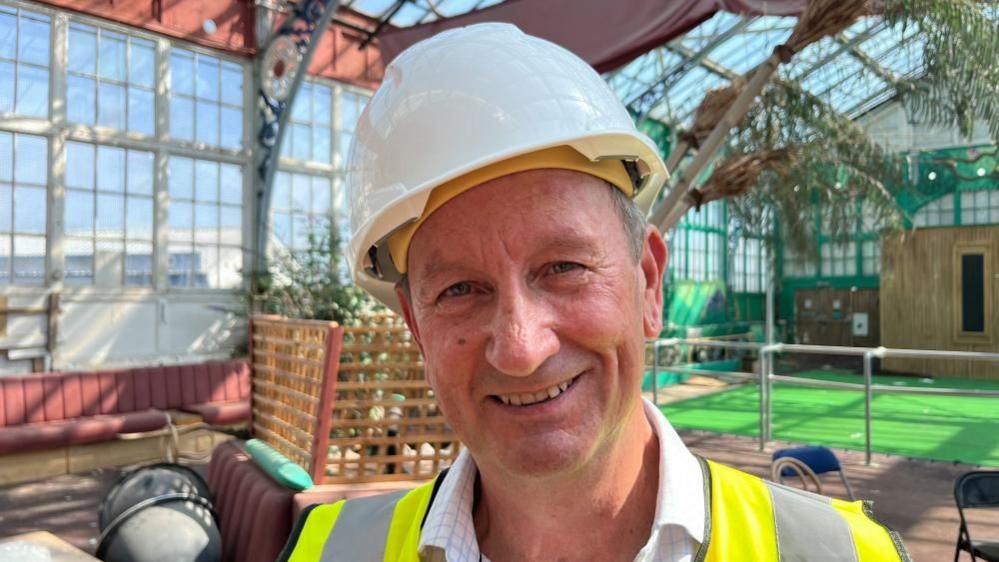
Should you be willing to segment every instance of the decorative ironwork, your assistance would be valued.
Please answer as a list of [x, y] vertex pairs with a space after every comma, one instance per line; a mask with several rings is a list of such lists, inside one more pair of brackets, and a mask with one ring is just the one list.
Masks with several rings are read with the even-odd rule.
[[260, 117], [260, 126], [257, 137], [259, 159], [256, 170], [257, 194], [257, 245], [258, 251], [255, 262], [255, 269], [258, 274], [266, 274], [266, 248], [272, 185], [290, 108], [321, 37], [329, 25], [338, 5], [338, 0], [302, 0], [294, 5], [294, 10], [271, 39], [260, 60], [258, 94]]

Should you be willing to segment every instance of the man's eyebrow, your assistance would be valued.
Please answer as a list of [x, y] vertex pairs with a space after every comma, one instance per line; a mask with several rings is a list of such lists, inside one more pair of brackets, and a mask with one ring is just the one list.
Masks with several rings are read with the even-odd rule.
[[[551, 237], [541, 237], [536, 249], [531, 253], [538, 254], [549, 252], [572, 254], [579, 254], [596, 255], [600, 253], [596, 244], [584, 237], [578, 236], [553, 236]], [[435, 277], [455, 271], [470, 269], [467, 265], [443, 257], [440, 252], [434, 251], [417, 269], [420, 273], [420, 277], [426, 280], [431, 280]]]

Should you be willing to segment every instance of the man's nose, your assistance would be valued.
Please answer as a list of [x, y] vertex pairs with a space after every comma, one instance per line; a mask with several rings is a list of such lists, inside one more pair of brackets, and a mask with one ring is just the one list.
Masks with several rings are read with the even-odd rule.
[[486, 350], [486, 360], [499, 371], [510, 376], [530, 376], [549, 358], [559, 351], [559, 340], [554, 328], [554, 316], [548, 305], [527, 290], [517, 290], [501, 297], [495, 315], [491, 331], [491, 338]]

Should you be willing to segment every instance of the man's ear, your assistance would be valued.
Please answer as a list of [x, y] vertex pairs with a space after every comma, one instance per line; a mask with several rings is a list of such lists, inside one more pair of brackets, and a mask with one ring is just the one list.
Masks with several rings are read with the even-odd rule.
[[419, 329], [412, 310], [412, 305], [409, 297], [410, 292], [404, 289], [403, 285], [404, 281], [395, 284], [395, 291], [405, 321], [412, 335], [415, 342], [420, 349], [422, 354], [423, 350]]
[[640, 264], [644, 279], [643, 300], [643, 325], [646, 337], [653, 338], [658, 337], [662, 329], [663, 296], [662, 289], [663, 278], [668, 258], [668, 249], [657, 228], [652, 225], [647, 225]]

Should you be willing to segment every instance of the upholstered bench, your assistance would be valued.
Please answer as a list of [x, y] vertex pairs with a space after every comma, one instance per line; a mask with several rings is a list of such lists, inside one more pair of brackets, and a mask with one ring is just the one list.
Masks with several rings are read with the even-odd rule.
[[164, 366], [93, 372], [65, 372], [19, 375], [0, 378], [0, 454], [17, 453], [111, 440], [122, 434], [146, 432], [166, 427], [170, 419], [167, 410], [175, 409], [198, 414], [210, 425], [230, 425], [250, 421], [250, 381], [248, 364], [242, 360], [188, 365]]

